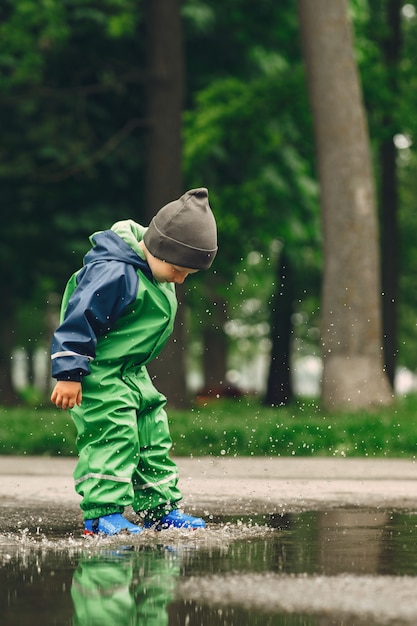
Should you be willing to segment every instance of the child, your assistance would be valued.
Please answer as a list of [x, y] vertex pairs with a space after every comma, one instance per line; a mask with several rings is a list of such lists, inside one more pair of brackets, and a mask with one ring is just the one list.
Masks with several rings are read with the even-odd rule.
[[[101, 533], [111, 535], [125, 531], [136, 534], [142, 532], [142, 525], [158, 530], [173, 527], [197, 529], [205, 527], [204, 520], [186, 514], [177, 507], [182, 496], [177, 486], [178, 468], [168, 455], [172, 444], [165, 410], [166, 398], [154, 388], [145, 365], [160, 352], [172, 332], [176, 309], [175, 283], [182, 284], [188, 275], [210, 268], [217, 251], [217, 236], [215, 219], [209, 205], [207, 188], [193, 189], [160, 209], [147, 228], [129, 220], [116, 222], [111, 229], [93, 234], [90, 239], [93, 247], [85, 256], [83, 267], [70, 278], [63, 297], [60, 323], [52, 342], [52, 375], [57, 381], [50, 399], [57, 407], [70, 410], [77, 429], [78, 462], [74, 474], [76, 491], [82, 496], [81, 506], [85, 522], [84, 534]], [[133, 524], [123, 516], [124, 507], [131, 505], [139, 516], [139, 524]]]

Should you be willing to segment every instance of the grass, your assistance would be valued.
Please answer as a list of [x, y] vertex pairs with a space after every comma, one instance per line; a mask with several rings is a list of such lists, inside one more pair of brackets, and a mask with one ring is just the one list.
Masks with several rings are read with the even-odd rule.
[[[174, 443], [173, 454], [179, 456], [303, 456], [380, 457], [415, 458], [417, 451], [417, 394], [396, 399], [395, 405], [370, 412], [362, 411], [357, 413], [341, 412], [333, 414], [324, 412], [315, 401], [299, 400], [288, 407], [272, 408], [263, 407], [253, 399], [225, 400], [215, 400], [187, 411], [169, 410], [171, 432]], [[28, 455], [71, 456], [76, 455], [75, 440], [75, 429], [69, 414], [40, 406], [36, 408], [0, 408], [0, 454]]]

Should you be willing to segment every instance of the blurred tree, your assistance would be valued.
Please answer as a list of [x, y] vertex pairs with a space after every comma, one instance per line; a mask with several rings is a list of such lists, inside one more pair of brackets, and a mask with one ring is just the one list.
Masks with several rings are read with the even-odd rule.
[[399, 66], [399, 93], [401, 97], [396, 102], [397, 123], [393, 130], [396, 150], [397, 178], [399, 185], [399, 207], [398, 215], [399, 237], [398, 258], [399, 284], [398, 357], [397, 364], [415, 371], [417, 367], [416, 333], [417, 317], [417, 284], [415, 268], [417, 262], [415, 240], [417, 229], [416, 212], [417, 178], [415, 173], [417, 165], [416, 152], [417, 121], [415, 113], [417, 102], [417, 75], [414, 57], [417, 44], [417, 12], [415, 4], [407, 3], [402, 6], [401, 23], [402, 54]]
[[412, 369], [417, 368], [415, 331], [417, 302], [416, 295], [417, 285], [414, 279], [414, 264], [411, 240], [415, 231], [413, 189], [415, 181], [415, 171], [414, 138], [417, 132], [415, 120], [415, 91], [416, 73], [413, 58], [416, 45], [415, 26], [417, 17], [415, 5], [396, 0], [368, 1], [355, 0], [350, 5], [355, 27], [355, 49], [360, 68], [373, 150], [381, 232], [381, 269], [383, 337], [385, 369], [392, 386], [398, 369], [405, 366]]
[[[4, 224], [0, 239], [0, 259], [4, 305], [1, 310], [0, 383], [4, 399], [15, 400], [10, 378], [10, 352], [17, 339], [27, 343], [33, 336], [33, 325], [21, 318], [17, 329], [15, 310], [32, 301], [41, 314], [55, 291], [61, 293], [68, 275], [81, 263], [92, 231], [107, 227], [117, 219], [132, 217], [145, 223], [162, 204], [184, 190], [181, 179], [183, 164], [185, 188], [206, 185], [219, 223], [220, 252], [212, 272], [204, 273], [186, 286], [195, 336], [205, 335], [204, 366], [207, 383], [213, 387], [225, 381], [231, 336], [223, 331], [248, 317], [248, 304], [258, 300], [251, 350], [258, 350], [260, 327], [267, 340], [268, 302], [281, 302], [281, 282], [274, 278], [283, 259], [269, 253], [277, 240], [292, 270], [293, 308], [287, 307], [286, 331], [294, 352], [294, 337], [302, 337], [311, 349], [309, 326], [318, 309], [321, 253], [317, 191], [312, 170], [313, 156], [312, 131], [299, 48], [296, 0], [284, 4], [261, 0], [185, 0], [180, 7], [183, 16], [186, 76], [181, 76], [177, 2], [120, 0], [86, 1], [61, 0], [13, 2], [5, 0], [0, 8], [0, 125], [2, 136], [0, 151], [0, 184]], [[400, 290], [400, 362], [415, 366], [415, 316], [417, 287], [412, 272], [415, 262], [413, 250], [415, 163], [412, 147], [398, 151], [391, 141], [397, 127], [405, 140], [415, 135], [413, 50], [416, 42], [411, 5], [403, 6], [404, 52], [398, 67], [391, 63], [397, 42], [387, 8], [399, 5], [395, 0], [378, 3], [355, 0], [349, 5], [363, 36], [356, 49], [365, 80], [366, 98], [375, 146], [384, 144], [391, 163], [398, 157], [401, 202]], [[285, 389], [288, 372], [287, 359], [273, 356], [270, 368], [280, 367], [270, 380]], [[183, 100], [185, 104], [185, 158], [181, 161], [181, 137], [177, 127]], [[384, 185], [391, 181], [388, 207], [393, 207], [392, 167], [376, 168]], [[145, 10], [157, 45], [145, 60], [148, 43]], [[175, 384], [183, 398], [182, 348], [174, 371], [182, 377]], [[263, 270], [256, 274], [248, 262], [258, 252]], [[169, 77], [160, 69], [168, 54]], [[394, 93], [396, 80], [410, 88]], [[167, 384], [160, 377], [161, 389], [171, 396]], [[272, 331], [270, 344], [282, 337]], [[386, 255], [386, 268], [392, 267], [390, 255]], [[396, 234], [382, 225], [382, 233]], [[170, 371], [164, 365], [158, 377]], [[184, 340], [175, 338], [174, 349]], [[393, 341], [393, 325], [388, 340]]]
[[403, 57], [401, 13], [402, 0], [387, 0], [381, 1], [369, 0], [369, 7], [364, 26], [364, 35], [366, 39], [366, 65], [363, 61], [363, 74], [367, 81], [366, 99], [371, 135], [375, 148], [375, 162], [381, 230], [381, 268], [383, 339], [385, 369], [392, 388], [394, 386], [398, 347], [399, 252], [399, 185], [397, 159], [397, 149], [394, 139], [406, 118], [401, 103], [404, 99], [401, 88], [402, 62]]
[[16, 331], [16, 309], [48, 284], [49, 293], [42, 294], [45, 308], [51, 291], [61, 292], [69, 275], [81, 262], [88, 245], [87, 237], [91, 232], [107, 227], [122, 215], [140, 218], [138, 206], [141, 188], [137, 173], [143, 166], [143, 151], [137, 132], [143, 121], [143, 74], [136, 59], [143, 53], [142, 39], [138, 38], [136, 25], [140, 17], [137, 2], [104, 0], [99, 9], [91, 4], [52, 0], [46, 4], [29, 0], [23, 3], [4, 2], [0, 10], [0, 123], [2, 142], [0, 153], [0, 180], [4, 225], [0, 237], [1, 286], [6, 299], [0, 313], [0, 325], [4, 334], [0, 346], [0, 385], [3, 403], [16, 400], [10, 381], [10, 354]]
[[[312, 161], [311, 144], [305, 137], [312, 136], [300, 52], [297, 46], [297, 27], [295, 6], [278, 6], [267, 2], [235, 1], [226, 5], [214, 1], [203, 3], [193, 3], [189, 10], [194, 9], [200, 19], [199, 43], [194, 46], [191, 37], [189, 57], [191, 63], [199, 66], [200, 72], [192, 75], [199, 86], [185, 120], [185, 173], [192, 186], [203, 177], [209, 187], [220, 230], [219, 255], [215, 262], [216, 280], [206, 279], [202, 292], [207, 300], [206, 315], [200, 321], [212, 346], [215, 332], [217, 347], [222, 337], [225, 343], [224, 322], [222, 328], [210, 305], [221, 297], [226, 305], [225, 320], [230, 319], [231, 307], [243, 306], [243, 294], [234, 291], [236, 272], [254, 250], [267, 256], [272, 241], [279, 238], [283, 241], [293, 269], [294, 294], [301, 302], [304, 290], [313, 285], [317, 289], [320, 261], [316, 190], [310, 166]], [[289, 383], [288, 355], [273, 355], [274, 374], [270, 378], [271, 384], [287, 387]], [[216, 388], [225, 383], [224, 375], [227, 365], [217, 363], [217, 384], [214, 372], [205, 372], [206, 381]], [[289, 318], [285, 324], [286, 334], [291, 332], [292, 324]], [[224, 348], [218, 348], [219, 356], [228, 354]], [[274, 287], [281, 292], [281, 280]], [[206, 87], [203, 72], [207, 71]], [[212, 64], [206, 69], [208, 58]], [[290, 342], [290, 334], [284, 340]]]
[[[182, 117], [184, 102], [184, 65], [182, 27], [179, 0], [144, 0], [147, 41], [147, 129], [146, 186], [146, 210], [148, 223], [161, 207], [182, 195]], [[173, 335], [161, 354], [149, 367], [151, 374], [156, 377], [156, 384], [167, 397], [170, 404], [178, 408], [185, 405], [187, 401], [185, 378], [185, 351], [184, 313], [182, 305], [184, 298], [184, 290], [178, 285], [177, 290], [180, 302]]]
[[324, 231], [324, 270], [322, 308], [323, 378], [323, 403], [329, 408], [351, 407], [356, 409], [374, 404], [388, 404], [392, 397], [388, 381], [383, 371], [380, 296], [380, 277], [377, 221], [372, 170], [366, 121], [357, 69], [354, 61], [352, 37], [346, 0], [334, 0], [331, 5], [323, 0], [317, 0], [313, 5], [307, 0], [299, 0], [298, 4], [305, 60], [307, 68], [308, 82], [315, 127], [317, 157]]
[[279, 406], [288, 404], [293, 398], [293, 393], [291, 376], [292, 328], [292, 316], [294, 312], [294, 281], [291, 275], [291, 264], [284, 251], [279, 255], [278, 269], [276, 279], [276, 283], [279, 288], [273, 296], [271, 311], [271, 359], [264, 403], [271, 406]]
[[[9, 203], [7, 236], [2, 249], [5, 264], [10, 262], [11, 273], [18, 274], [17, 255], [20, 255], [21, 281], [16, 285], [16, 298], [9, 292], [11, 305], [2, 310], [12, 328], [16, 325], [15, 312], [22, 298], [26, 300], [45, 286], [45, 275], [50, 277], [48, 299], [52, 290], [62, 292], [66, 279], [80, 263], [88, 247], [88, 234], [107, 227], [117, 219], [132, 217], [146, 223], [161, 206], [182, 193], [181, 120], [183, 101], [183, 48], [179, 2], [160, 1], [137, 3], [132, 0], [105, 0], [99, 7], [91, 2], [55, 1], [40, 4], [29, 0], [23, 4], [6, 3], [0, 60], [7, 68], [0, 90], [4, 136], [3, 149], [9, 152], [0, 164], [0, 179], [3, 183], [3, 200]], [[177, 405], [185, 398], [184, 348], [182, 310], [180, 306], [174, 337], [158, 372], [158, 383]], [[0, 356], [0, 376], [4, 381], [3, 390], [9, 389], [10, 401], [15, 400], [10, 378], [10, 355], [15, 339], [5, 322], [2, 327], [6, 335]], [[25, 256], [32, 259], [30, 265], [21, 263]], [[11, 188], [8, 199], [5, 186]], [[11, 237], [14, 227], [18, 237]], [[26, 244], [15, 247], [20, 240]]]
[[[381, 52], [386, 83], [385, 93], [389, 94], [384, 111], [382, 121], [384, 132], [379, 149], [379, 170], [380, 174], [379, 193], [379, 202], [381, 217], [382, 307], [383, 337], [385, 371], [392, 387], [394, 387], [398, 348], [398, 335], [397, 326], [398, 311], [399, 255], [398, 240], [399, 236], [398, 213], [399, 192], [397, 170], [397, 151], [394, 141], [394, 136], [398, 127], [397, 111], [400, 98], [399, 64], [401, 57], [401, 0], [389, 0], [385, 3], [382, 19], [382, 31], [377, 39]], [[373, 0], [369, 3], [374, 20], [379, 13]]]

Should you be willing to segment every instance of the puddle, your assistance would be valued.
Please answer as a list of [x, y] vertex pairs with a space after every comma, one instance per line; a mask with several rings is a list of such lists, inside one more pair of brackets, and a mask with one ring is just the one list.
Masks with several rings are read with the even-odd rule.
[[57, 525], [48, 516], [48, 523], [40, 516], [29, 516], [14, 534], [0, 531], [0, 613], [2, 626], [246, 626], [332, 626], [413, 625], [417, 623], [417, 599], [415, 591], [417, 572], [417, 514], [393, 511], [338, 509], [325, 512], [308, 512], [299, 514], [258, 516], [250, 518], [212, 518], [207, 529], [187, 532], [173, 530], [157, 533], [149, 530], [134, 538], [84, 538], [71, 535], [72, 519]]

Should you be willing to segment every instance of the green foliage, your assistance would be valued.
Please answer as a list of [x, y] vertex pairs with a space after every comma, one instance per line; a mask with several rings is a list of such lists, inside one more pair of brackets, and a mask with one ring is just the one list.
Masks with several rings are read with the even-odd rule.
[[[242, 259], [254, 249], [267, 255], [272, 239], [283, 239], [297, 261], [298, 266], [302, 265], [300, 248], [318, 248], [318, 217], [317, 190], [312, 169], [313, 153], [311, 135], [311, 123], [306, 95], [304, 72], [298, 44], [295, 5], [283, 7], [273, 3], [236, 0], [226, 5], [217, 0], [190, 3], [190, 13], [203, 5], [211, 12], [206, 16], [205, 29], [196, 43], [190, 34], [188, 48], [191, 71], [198, 62], [198, 74], [191, 73], [190, 85], [193, 99], [185, 114], [184, 172], [189, 186], [204, 184], [208, 186], [219, 227], [219, 245], [221, 252], [215, 266], [228, 279], [233, 276]], [[316, 257], [316, 269], [320, 260]]]
[[0, 413], [0, 454], [25, 455], [55, 455], [72, 456], [76, 454], [75, 441], [75, 427], [68, 413], [58, 412], [54, 410], [39, 408], [35, 409], [25, 408], [15, 408], [11, 409], [1, 408]]
[[[370, 412], [359, 412], [327, 413], [314, 401], [300, 400], [287, 407], [267, 408], [260, 405], [255, 399], [245, 398], [237, 400], [213, 400], [201, 406], [196, 406], [190, 411], [169, 410], [171, 432], [174, 443], [173, 454], [180, 456], [303, 456], [399, 458], [417, 458], [417, 428], [415, 420], [417, 409], [417, 395], [396, 399], [394, 406]], [[68, 413], [40, 407], [36, 409], [0, 409], [0, 454], [75, 455], [75, 428]]]
[[399, 142], [397, 151], [398, 185], [397, 190], [399, 201], [398, 221], [399, 235], [398, 245], [399, 255], [396, 261], [398, 265], [399, 287], [397, 296], [398, 308], [398, 365], [415, 370], [417, 366], [416, 351], [416, 337], [417, 283], [414, 269], [416, 261], [414, 242], [417, 225], [414, 206], [416, 191], [416, 178], [415, 173], [417, 164], [413, 139], [417, 134], [415, 110], [416, 104], [417, 75], [413, 59], [416, 42], [416, 22], [415, 7], [411, 4], [403, 5], [401, 12], [401, 32], [399, 58], [398, 63], [394, 62], [392, 34], [390, 39], [389, 17], [390, 3], [386, 0], [355, 0], [354, 22], [355, 26], [355, 48], [359, 62], [373, 148], [377, 186], [381, 185], [378, 158], [382, 142], [390, 142], [402, 137], [404, 143]]
[[400, 253], [399, 264], [399, 362], [414, 371], [417, 367], [416, 333], [417, 321], [417, 279], [415, 269], [417, 261], [415, 242], [415, 234], [417, 230], [417, 223], [415, 207], [415, 200], [417, 192], [417, 178], [415, 174], [417, 166], [417, 159], [415, 147], [415, 139], [417, 135], [417, 122], [415, 114], [417, 103], [416, 93], [417, 87], [417, 76], [414, 55], [417, 43], [416, 27], [417, 17], [414, 13], [414, 17], [407, 19], [403, 18], [403, 42], [404, 52], [401, 65], [400, 90], [397, 101], [398, 117], [399, 122], [396, 131], [404, 134], [406, 145], [398, 152], [400, 208], [399, 221], [400, 234], [399, 249]]
[[[241, 359], [252, 358], [253, 353], [269, 335], [271, 296], [279, 287], [276, 283], [277, 250], [284, 248], [294, 270], [296, 310], [304, 309], [304, 300], [309, 299], [308, 308], [317, 308], [321, 252], [317, 186], [313, 169], [313, 145], [310, 114], [306, 96], [305, 79], [299, 47], [295, 3], [283, 6], [276, 3], [235, 0], [226, 4], [212, 0], [204, 2], [188, 2], [187, 19], [197, 22], [198, 41], [194, 30], [188, 37], [188, 55], [191, 75], [190, 80], [192, 98], [184, 117], [184, 168], [187, 186], [207, 185], [219, 228], [219, 253], [213, 266], [216, 276], [202, 276], [190, 296], [194, 324], [210, 324], [211, 303], [221, 294], [226, 304], [229, 330], [233, 327], [237, 334], [228, 333], [232, 360], [238, 346]], [[251, 263], [255, 254], [262, 260], [256, 266]]]
[[[144, 103], [146, 44], [141, 3], [133, 0], [4, 0], [0, 9], [0, 125], [2, 136], [0, 151], [0, 175], [4, 221], [0, 237], [0, 258], [3, 291], [10, 300], [2, 315], [20, 306], [19, 318], [14, 320], [13, 334], [21, 343], [32, 335], [42, 336], [43, 314], [53, 292], [61, 293], [68, 275], [80, 265], [90, 233], [126, 216], [142, 220], [143, 175], [146, 158]], [[284, 245], [294, 267], [296, 308], [306, 336], [312, 315], [318, 310], [321, 252], [318, 195], [314, 165], [313, 136], [301, 53], [295, 0], [283, 4], [269, 0], [187, 0], [182, 4], [187, 70], [184, 125], [184, 183], [187, 187], [207, 185], [219, 225], [220, 251], [214, 265], [214, 273], [199, 277], [190, 302], [208, 310], [215, 291], [229, 301], [232, 318], [243, 319], [248, 310], [247, 301], [264, 298], [256, 313], [247, 318], [256, 325], [265, 322], [274, 279], [272, 265], [267, 266], [274, 245]], [[387, 1], [355, 0], [349, 4], [355, 27], [355, 51], [359, 62], [372, 137], [375, 144], [394, 131], [384, 123], [384, 113], [389, 110], [398, 131], [412, 138], [416, 135], [415, 101], [417, 92], [414, 52], [416, 41], [415, 17], [403, 18], [403, 51], [398, 90], [391, 90], [379, 43], [386, 35], [382, 18]], [[416, 368], [416, 307], [414, 198], [416, 194], [415, 155], [412, 147], [399, 153], [401, 207], [400, 363]], [[258, 274], [246, 266], [253, 250], [263, 258]], [[0, 318], [3, 328], [11, 320]]]
[[[15, 341], [21, 345], [44, 334], [46, 310], [55, 293], [61, 294], [68, 276], [81, 265], [91, 232], [106, 228], [122, 217], [135, 217], [141, 192], [139, 172], [142, 166], [141, 139], [137, 136], [143, 105], [142, 77], [137, 64], [144, 52], [143, 40], [138, 36], [138, 23], [141, 19], [140, 4], [131, 0], [104, 0], [99, 5], [88, 0], [25, 0], [14, 2], [5, 0], [0, 11], [0, 97], [1, 115], [0, 180], [2, 192], [3, 226], [0, 237], [1, 286], [8, 302], [0, 314], [1, 325], [13, 327]], [[0, 359], [7, 363], [9, 357], [7, 345]], [[45, 338], [49, 344], [49, 328]]]
[[397, 399], [395, 406], [372, 412], [347, 412], [332, 414], [324, 412], [315, 402], [300, 400], [287, 407], [267, 408], [245, 398], [238, 401], [214, 401], [202, 407], [195, 407], [191, 414], [171, 413], [171, 429], [174, 442], [174, 454], [180, 455], [249, 456], [283, 456], [398, 457], [415, 458], [417, 452], [416, 439], [417, 429], [414, 418], [417, 407], [417, 396]]
[[[250, 82], [233, 77], [216, 80], [198, 94], [195, 107], [185, 114], [185, 136], [184, 167], [192, 186], [203, 179], [212, 190], [211, 197], [218, 221], [225, 268], [234, 268], [246, 252], [254, 248], [262, 250], [275, 237], [283, 238], [293, 246], [312, 245], [317, 242], [318, 235], [317, 190], [302, 140], [305, 131], [296, 120], [302, 104], [293, 104], [300, 78], [294, 70], [284, 64], [283, 70], [255, 78]], [[245, 239], [241, 235], [243, 228], [245, 233]]]
[[88, 32], [92, 25], [98, 26], [104, 34], [112, 38], [118, 38], [134, 35], [138, 17], [137, 3], [132, 0], [103, 0], [99, 8], [87, 0], [42, 0], [36, 2], [32, 0], [20, 0], [16, 2], [5, 0], [2, 10], [2, 20], [0, 24], [0, 39], [1, 43], [0, 62], [0, 91], [8, 92], [13, 85], [35, 85], [42, 80], [50, 58], [59, 51], [65, 51], [65, 46], [70, 42], [75, 30]]
[[65, 18], [66, 11], [64, 3], [57, 0], [34, 2], [30, 0], [23, 0], [19, 2], [5, 1], [3, 9], [3, 17], [0, 27], [1, 52], [0, 57], [0, 91], [8, 92], [13, 85], [26, 84], [35, 84], [41, 79], [44, 65], [44, 58], [46, 51], [64, 41], [68, 36], [68, 29]]

